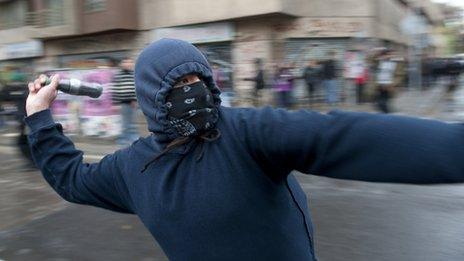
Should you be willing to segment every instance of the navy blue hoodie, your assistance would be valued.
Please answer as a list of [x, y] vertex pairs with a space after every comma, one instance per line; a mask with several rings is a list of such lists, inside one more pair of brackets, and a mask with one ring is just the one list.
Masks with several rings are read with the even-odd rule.
[[[464, 178], [464, 125], [403, 117], [339, 111], [325, 114], [302, 110], [292, 112], [280, 109], [228, 108], [220, 107], [219, 92], [212, 78], [211, 68], [203, 55], [193, 46], [183, 41], [164, 39], [149, 45], [139, 56], [135, 72], [138, 101], [147, 119], [151, 135], [140, 139], [127, 148], [105, 157], [97, 164], [83, 164], [82, 152], [75, 149], [73, 143], [63, 135], [61, 125], [54, 123], [49, 109], [36, 113], [25, 119], [32, 130], [29, 138], [33, 155], [45, 178], [60, 196], [69, 201], [137, 215], [148, 229], [171, 260], [315, 260], [312, 227], [306, 197], [291, 171], [296, 170], [304, 173], [346, 179], [381, 182], [416, 183], [421, 184], [462, 182]], [[220, 116], [216, 127], [223, 133], [219, 139], [202, 144], [204, 153], [201, 159], [197, 157], [199, 142], [195, 141], [176, 147], [149, 165], [146, 171], [141, 172], [144, 166], [163, 150], [166, 144], [179, 136], [166, 120], [165, 97], [178, 77], [193, 73], [199, 75], [213, 92]]]

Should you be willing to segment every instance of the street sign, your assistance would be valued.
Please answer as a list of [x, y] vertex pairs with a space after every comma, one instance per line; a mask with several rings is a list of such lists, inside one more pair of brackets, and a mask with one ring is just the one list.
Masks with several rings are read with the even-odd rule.
[[412, 11], [408, 11], [408, 15], [404, 18], [400, 24], [401, 32], [407, 35], [416, 35], [423, 34], [427, 33], [427, 29], [425, 21], [422, 17], [416, 14]]

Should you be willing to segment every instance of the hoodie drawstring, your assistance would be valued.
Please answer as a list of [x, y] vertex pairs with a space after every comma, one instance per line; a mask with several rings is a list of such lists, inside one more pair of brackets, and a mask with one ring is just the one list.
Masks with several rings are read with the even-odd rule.
[[203, 158], [204, 150], [204, 142], [211, 142], [217, 140], [221, 135], [220, 131], [217, 129], [213, 129], [203, 134], [198, 137], [199, 141], [199, 146], [200, 146], [199, 150], [199, 154], [195, 161], [197, 161], [201, 160], [202, 156]]
[[157, 155], [150, 161], [144, 165], [143, 169], [141, 171], [142, 174], [148, 167], [148, 166], [154, 162], [162, 156], [177, 146], [183, 145], [184, 144], [190, 141], [192, 139], [189, 137], [181, 137], [174, 140], [170, 143]]
[[185, 144], [189, 142], [193, 139], [196, 138], [199, 142], [199, 144], [200, 148], [198, 158], [197, 156], [196, 161], [200, 161], [203, 156], [204, 152], [204, 142], [210, 142], [218, 139], [221, 135], [220, 131], [217, 129], [213, 129], [211, 130], [206, 132], [196, 137], [181, 137], [174, 140], [170, 143], [157, 155], [150, 161], [144, 165], [143, 170], [142, 168], [141, 173], [144, 173], [151, 164], [167, 153], [173, 149], [177, 147]]

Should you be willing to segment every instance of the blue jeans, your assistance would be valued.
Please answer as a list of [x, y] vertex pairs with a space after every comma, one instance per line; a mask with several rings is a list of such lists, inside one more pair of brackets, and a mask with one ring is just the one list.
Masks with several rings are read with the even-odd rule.
[[339, 95], [338, 91], [337, 80], [333, 79], [329, 80], [324, 80], [323, 83], [326, 93], [326, 102], [331, 105], [335, 104], [335, 103], [339, 102]]
[[277, 92], [277, 104], [279, 108], [290, 108], [292, 104], [292, 100], [291, 91], [281, 91]]
[[230, 91], [223, 91], [220, 96], [221, 100], [221, 105], [225, 107], [232, 107], [232, 103], [234, 98], [234, 93]]
[[126, 145], [131, 144], [131, 143], [139, 138], [139, 134], [134, 120], [136, 115], [136, 108], [134, 108], [128, 103], [121, 104], [122, 127], [122, 132], [120, 136], [118, 138], [117, 143], [120, 145]]

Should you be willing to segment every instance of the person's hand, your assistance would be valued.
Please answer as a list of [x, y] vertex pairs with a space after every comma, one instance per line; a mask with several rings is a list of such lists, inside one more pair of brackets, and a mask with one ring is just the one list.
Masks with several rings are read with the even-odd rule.
[[47, 76], [45, 75], [41, 75], [33, 82], [29, 82], [28, 86], [29, 94], [26, 101], [26, 109], [27, 117], [37, 112], [48, 109], [57, 96], [57, 88], [59, 80], [59, 75], [54, 75], [51, 79], [51, 84], [44, 86], [41, 84], [46, 82]]

